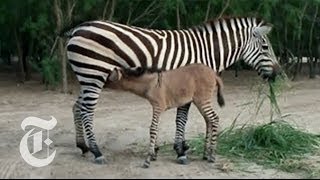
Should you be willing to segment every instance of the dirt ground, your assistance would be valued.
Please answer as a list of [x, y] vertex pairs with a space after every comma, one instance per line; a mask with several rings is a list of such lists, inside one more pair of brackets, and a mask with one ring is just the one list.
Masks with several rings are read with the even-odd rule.
[[[189, 165], [180, 165], [175, 162], [175, 154], [170, 155], [160, 154], [157, 161], [152, 163], [149, 169], [140, 168], [146, 155], [146, 150], [149, 140], [149, 128], [151, 121], [151, 107], [147, 101], [129, 93], [106, 90], [102, 93], [96, 111], [94, 120], [96, 137], [99, 146], [108, 161], [106, 165], [97, 165], [92, 163], [92, 155], [83, 158], [80, 154], [80, 150], [75, 147], [75, 134], [72, 116], [72, 106], [77, 96], [77, 88], [73, 86], [71, 94], [62, 94], [58, 91], [48, 91], [37, 81], [31, 81], [24, 84], [18, 84], [13, 81], [7, 81], [9, 74], [1, 74], [0, 80], [0, 178], [302, 178], [298, 173], [287, 173], [273, 169], [267, 169], [252, 163], [243, 164], [239, 167], [231, 165], [228, 159], [218, 156], [216, 163], [210, 164], [197, 157], [190, 157]], [[320, 77], [314, 79], [300, 78], [296, 81], [290, 83], [291, 88], [281, 95], [278, 100], [283, 114], [292, 114], [291, 121], [308, 130], [315, 133], [320, 133]], [[229, 126], [239, 113], [238, 124], [248, 121], [254, 111], [255, 103], [243, 105], [252, 102], [257, 97], [256, 92], [251, 89], [259, 78], [256, 73], [241, 71], [236, 79], [232, 71], [221, 74], [225, 84], [224, 93], [226, 105], [223, 109], [217, 106], [216, 110], [220, 117], [220, 125], [222, 129]], [[51, 146], [51, 150], [57, 149], [56, 157], [50, 165], [40, 168], [32, 167], [21, 158], [19, 150], [19, 143], [25, 132], [21, 128], [21, 121], [30, 115], [48, 120], [54, 115], [58, 122], [56, 127], [50, 131], [50, 138], [53, 142]], [[173, 143], [175, 128], [175, 118], [176, 108], [162, 114], [159, 133], [159, 143]], [[192, 104], [189, 116], [189, 121], [186, 128], [186, 138], [189, 139], [205, 132], [205, 123], [197, 109]], [[260, 123], [269, 121], [269, 105], [266, 101], [256, 122]], [[227, 172], [220, 170], [222, 165], [229, 165], [232, 167]]]

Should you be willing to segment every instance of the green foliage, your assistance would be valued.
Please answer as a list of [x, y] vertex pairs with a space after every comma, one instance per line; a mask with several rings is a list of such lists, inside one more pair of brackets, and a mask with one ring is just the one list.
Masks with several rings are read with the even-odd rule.
[[[291, 172], [300, 168], [292, 164], [289, 162], [301, 160], [306, 154], [310, 155], [318, 150], [320, 143], [320, 136], [306, 132], [284, 121], [275, 121], [265, 124], [256, 126], [250, 125], [242, 127], [228, 128], [221, 132], [218, 137], [217, 153], [224, 156], [235, 159], [240, 158], [246, 159], [257, 163], [258, 164], [265, 165], [269, 167], [279, 168], [283, 170]], [[200, 136], [189, 141], [192, 151], [195, 155], [202, 156], [204, 144], [204, 139], [203, 135], [198, 135]]]
[[279, 117], [282, 117], [280, 108], [277, 101], [277, 97], [283, 92], [289, 88], [287, 87], [290, 87], [289, 81], [290, 83], [290, 81], [287, 76], [283, 71], [282, 73], [278, 75], [275, 79], [275, 81], [268, 81], [269, 89], [269, 94], [266, 94], [266, 95], [270, 101], [271, 111], [270, 116], [271, 114], [271, 122], [273, 119], [272, 120], [274, 111]]
[[[112, 21], [141, 27], [161, 29], [177, 29], [177, 7], [179, 7], [179, 16], [181, 28], [187, 28], [202, 23], [206, 18], [213, 19], [219, 16], [257, 16], [262, 18], [274, 25], [273, 30], [270, 35], [270, 39], [273, 45], [276, 55], [281, 57], [281, 62], [284, 66], [286, 71], [291, 71], [292, 64], [287, 61], [294, 56], [317, 56], [318, 50], [320, 33], [319, 12], [314, 19], [316, 7], [320, 7], [320, 0], [314, 0], [303, 1], [299, 0], [268, 0], [262, 1], [240, 0], [203, 0], [199, 1], [191, 0], [130, 0], [71, 0], [66, 3], [66, 1], [59, 1], [61, 4], [60, 11], [64, 18], [62, 23], [67, 27], [69, 24], [68, 19], [69, 15], [74, 26], [83, 21], [101, 19], [101, 18], [108, 19], [110, 15]], [[1, 30], [0, 42], [1, 50], [0, 55], [17, 55], [19, 49], [16, 45], [20, 44], [23, 51], [31, 60], [38, 59], [45, 59], [44, 57], [49, 56], [56, 37], [57, 24], [54, 6], [54, 1], [48, 1], [28, 0], [24, 1], [14, 0], [0, 0], [0, 20]], [[247, 69], [245, 64], [239, 62], [240, 69]], [[72, 6], [73, 9], [72, 14], [68, 14]], [[310, 30], [313, 27], [312, 35]]]
[[46, 57], [41, 61], [40, 66], [33, 64], [33, 67], [42, 75], [43, 81], [47, 89], [53, 89], [57, 87], [61, 81], [61, 73], [60, 62], [54, 57], [52, 58]]
[[266, 102], [266, 99], [268, 103], [269, 101], [270, 109], [270, 121], [280, 120], [283, 118], [277, 99], [281, 94], [282, 93], [287, 91], [291, 89], [290, 81], [285, 72], [283, 70], [275, 79], [274, 81], [268, 81], [267, 83], [259, 81], [255, 81], [252, 88], [251, 89], [255, 94], [256, 92], [256, 97], [253, 102], [250, 102], [250, 104], [253, 103], [255, 111], [251, 120], [257, 120], [255, 119], [260, 112], [262, 107]]

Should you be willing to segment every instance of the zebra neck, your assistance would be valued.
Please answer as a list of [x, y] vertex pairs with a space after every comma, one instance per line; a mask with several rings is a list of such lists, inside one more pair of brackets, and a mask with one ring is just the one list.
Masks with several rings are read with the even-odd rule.
[[212, 44], [210, 48], [208, 48], [209, 54], [211, 54], [211, 60], [213, 65], [216, 65], [213, 67], [218, 73], [229, 67], [243, 57], [244, 49], [248, 48], [248, 44], [251, 34], [252, 27], [248, 27], [239, 25], [239, 19], [222, 19], [210, 22], [201, 27], [208, 31], [207, 39], [209, 39], [210, 44]]
[[218, 72], [222, 71], [233, 64], [243, 56], [243, 51], [245, 48], [248, 41], [249, 33], [248, 28], [240, 27], [242, 28], [235, 29], [235, 22], [231, 21], [219, 20], [221, 21], [215, 21], [204, 25], [182, 30], [172, 30], [162, 31], [165, 40], [163, 41], [162, 48], [158, 57], [158, 69], [163, 69], [167, 70], [176, 68], [187, 64], [200, 63], [207, 65]]

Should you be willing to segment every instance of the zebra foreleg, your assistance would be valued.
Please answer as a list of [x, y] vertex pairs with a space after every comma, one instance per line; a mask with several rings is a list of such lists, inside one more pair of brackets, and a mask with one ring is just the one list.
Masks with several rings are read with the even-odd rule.
[[185, 141], [185, 128], [188, 118], [188, 114], [190, 107], [191, 103], [187, 103], [187, 104], [177, 108], [176, 122], [176, 131], [174, 147], [173, 147], [177, 154], [177, 162], [180, 164], [187, 164], [187, 159], [186, 152], [189, 148], [189, 147]]

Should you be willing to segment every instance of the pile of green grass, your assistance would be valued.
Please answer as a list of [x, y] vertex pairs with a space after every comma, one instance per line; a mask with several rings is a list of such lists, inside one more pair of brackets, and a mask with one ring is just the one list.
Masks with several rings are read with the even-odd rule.
[[[292, 171], [296, 170], [295, 167], [289, 167], [288, 160], [299, 160], [305, 155], [314, 153], [317, 151], [320, 144], [320, 137], [317, 135], [305, 132], [284, 121], [274, 121], [269, 123], [260, 125], [247, 125], [243, 127], [228, 128], [219, 134], [216, 153], [223, 156], [231, 158], [239, 158], [246, 159], [261, 165], [266, 165], [275, 168], [279, 168], [286, 171]], [[204, 144], [204, 135], [199, 135], [199, 136], [189, 141], [190, 146], [192, 149], [191, 153], [202, 157]]]

